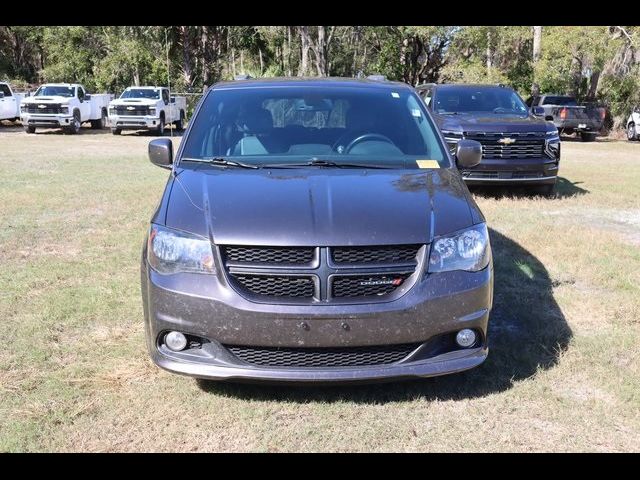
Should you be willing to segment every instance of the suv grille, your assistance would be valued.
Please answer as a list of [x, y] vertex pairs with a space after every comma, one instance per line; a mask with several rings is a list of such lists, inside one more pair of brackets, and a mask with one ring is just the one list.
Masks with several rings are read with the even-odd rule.
[[231, 262], [250, 263], [298, 264], [307, 264], [312, 262], [314, 255], [314, 248], [310, 247], [255, 247], [233, 246], [226, 246], [224, 250], [227, 260]]
[[142, 116], [149, 115], [149, 109], [147, 106], [133, 105], [119, 105], [115, 107], [117, 115], [130, 116]]
[[[40, 114], [61, 114], [61, 104], [35, 104], [27, 104], [26, 109], [27, 113]], [[40, 108], [41, 105], [44, 108]]]
[[271, 297], [312, 298], [315, 290], [313, 280], [309, 277], [270, 276], [262, 275], [231, 275], [242, 288], [247, 290], [253, 294]]
[[230, 284], [243, 296], [256, 302], [305, 304], [317, 302], [334, 303], [388, 301], [397, 298], [409, 289], [419, 276], [416, 272], [422, 245], [411, 245], [340, 247], [299, 247], [245, 246], [228, 245], [219, 247], [226, 274]]
[[343, 263], [398, 263], [415, 262], [420, 245], [397, 245], [395, 246], [365, 247], [336, 247], [332, 249], [332, 256], [333, 260], [336, 264]]
[[257, 366], [290, 367], [343, 367], [370, 366], [391, 364], [402, 360], [419, 347], [420, 343], [408, 344], [375, 346], [317, 348], [273, 347], [225, 346], [231, 353], [241, 360]]
[[[531, 132], [533, 133], [521, 133], [471, 134], [464, 137], [480, 142], [482, 146], [483, 158], [538, 158], [543, 156], [545, 142], [544, 133]], [[511, 141], [514, 143], [503, 143], [506, 141]]]

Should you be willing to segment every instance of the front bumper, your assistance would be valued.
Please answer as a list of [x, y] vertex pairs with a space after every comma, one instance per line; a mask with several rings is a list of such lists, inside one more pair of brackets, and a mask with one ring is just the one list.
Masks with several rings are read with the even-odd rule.
[[552, 184], [556, 182], [559, 168], [559, 161], [545, 157], [541, 158], [506, 159], [492, 158], [483, 158], [479, 165], [473, 168], [460, 170], [462, 177], [467, 185], [493, 185], [497, 184], [504, 185], [535, 184]]
[[[217, 277], [193, 274], [159, 275], [142, 262], [142, 287], [147, 345], [152, 359], [160, 367], [175, 373], [216, 380], [252, 380], [280, 382], [353, 382], [442, 375], [472, 368], [482, 363], [488, 354], [487, 327], [493, 292], [493, 265], [479, 272], [449, 272], [430, 275], [419, 281], [403, 296], [394, 301], [373, 304], [277, 305], [250, 302], [236, 293]], [[426, 346], [434, 339], [462, 329], [471, 328], [479, 333], [479, 341], [474, 348], [441, 351], [432, 356], [410, 356], [393, 364], [352, 367], [269, 367], [250, 364], [232, 355], [224, 345], [238, 345], [262, 347], [353, 347], [421, 343]], [[207, 339], [206, 350], [194, 356], [170, 351], [162, 343], [163, 333], [169, 330], [175, 330]]]
[[37, 127], [47, 127], [51, 128], [60, 127], [67, 127], [71, 125], [73, 120], [73, 115], [69, 114], [21, 114], [21, 120], [22, 124]]
[[117, 128], [123, 130], [141, 130], [145, 129], [149, 130], [158, 128], [160, 118], [155, 116], [135, 116], [113, 115], [109, 115], [109, 123], [112, 128]]

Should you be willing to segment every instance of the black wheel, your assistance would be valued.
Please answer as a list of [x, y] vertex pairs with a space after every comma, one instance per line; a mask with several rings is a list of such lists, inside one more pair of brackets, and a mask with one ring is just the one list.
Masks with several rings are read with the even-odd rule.
[[178, 131], [180, 132], [184, 130], [184, 117], [185, 119], [184, 113], [182, 110], [180, 113], [180, 119], [174, 123], [175, 125], [176, 131]]
[[111, 133], [114, 135], [120, 135], [121, 133], [121, 129], [117, 128], [111, 128]]
[[629, 141], [633, 141], [638, 139], [638, 137], [634, 123], [630, 123], [627, 128], [627, 138]]
[[592, 132], [582, 132], [580, 133], [581, 141], [586, 142], [591, 142], [595, 140], [596, 138], [596, 133]]
[[74, 114], [73, 119], [69, 127], [65, 127], [64, 130], [67, 133], [71, 134], [75, 134], [79, 133], [81, 126], [81, 122], [80, 115], [78, 111], [75, 111]]
[[94, 129], [103, 129], [106, 127], [107, 121], [107, 117], [105, 112], [103, 109], [101, 116], [101, 118], [97, 120], [91, 120], [91, 128]]
[[551, 184], [549, 184], [541, 185], [536, 188], [536, 193], [539, 195], [550, 198], [555, 196], [556, 192], [556, 184], [555, 182]]
[[24, 128], [24, 129], [27, 134], [31, 134], [35, 133], [36, 129], [34, 126], [25, 125]]
[[159, 123], [157, 129], [155, 130], [155, 134], [159, 136], [163, 136], [164, 134], [165, 128], [165, 124], [164, 117], [161, 117], [159, 121]]

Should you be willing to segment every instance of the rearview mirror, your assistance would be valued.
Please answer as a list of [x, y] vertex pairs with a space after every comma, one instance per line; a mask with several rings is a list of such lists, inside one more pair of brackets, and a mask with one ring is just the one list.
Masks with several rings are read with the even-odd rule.
[[544, 116], [545, 112], [544, 108], [540, 106], [535, 106], [531, 108], [532, 114], [535, 116]]
[[456, 148], [456, 162], [459, 167], [468, 168], [473, 167], [479, 164], [482, 158], [482, 146], [478, 141], [466, 139], [462, 139], [458, 141]]
[[159, 139], [155, 139], [150, 142], [148, 148], [148, 153], [151, 163], [160, 167], [169, 169], [172, 167], [173, 159], [173, 145], [171, 140], [166, 138], [161, 138]]

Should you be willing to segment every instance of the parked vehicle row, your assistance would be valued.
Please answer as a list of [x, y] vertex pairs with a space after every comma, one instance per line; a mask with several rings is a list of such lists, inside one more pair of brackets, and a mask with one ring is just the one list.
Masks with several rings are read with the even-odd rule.
[[181, 96], [171, 96], [168, 88], [154, 86], [128, 87], [116, 101], [112, 94], [89, 94], [83, 85], [70, 83], [50, 83], [41, 85], [32, 96], [15, 93], [7, 82], [0, 82], [0, 120], [21, 121], [26, 132], [32, 135], [38, 127], [61, 128], [64, 132], [74, 134], [79, 132], [82, 124], [89, 122], [92, 129], [103, 129], [110, 126], [113, 134], [120, 134], [122, 130], [148, 130], [160, 135], [164, 135], [165, 127], [172, 124], [179, 131], [183, 130], [186, 119], [186, 98]]

